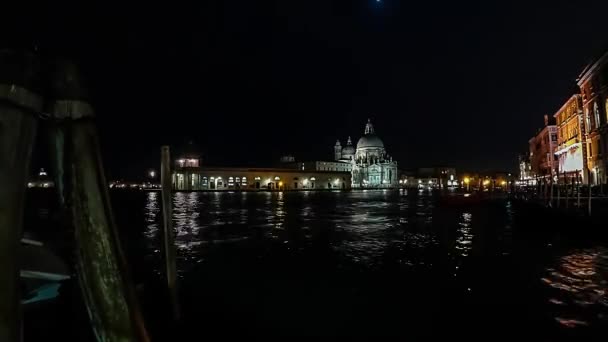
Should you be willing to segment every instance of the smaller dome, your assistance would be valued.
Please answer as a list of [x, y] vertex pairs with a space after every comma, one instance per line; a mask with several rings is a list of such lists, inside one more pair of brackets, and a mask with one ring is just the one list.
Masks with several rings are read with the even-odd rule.
[[342, 155], [345, 156], [350, 156], [355, 154], [355, 150], [354, 146], [350, 145], [346, 145], [342, 150]]

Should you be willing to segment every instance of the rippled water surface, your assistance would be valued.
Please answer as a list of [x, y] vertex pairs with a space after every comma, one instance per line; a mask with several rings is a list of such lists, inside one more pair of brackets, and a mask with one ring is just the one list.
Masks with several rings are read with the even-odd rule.
[[[184, 317], [182, 330], [207, 335], [329, 335], [350, 336], [393, 335], [409, 337], [449, 335], [455, 337], [540, 336], [540, 340], [608, 336], [608, 245], [605, 240], [576, 233], [577, 224], [521, 208], [505, 199], [468, 207], [451, 208], [431, 195], [392, 191], [355, 191], [347, 192], [175, 193], [173, 200], [181, 300]], [[135, 278], [140, 284], [161, 284], [162, 257], [160, 238], [160, 192], [113, 192], [112, 198], [118, 224], [125, 235], [126, 247]], [[148, 291], [143, 300], [147, 316], [156, 317], [158, 292]]]

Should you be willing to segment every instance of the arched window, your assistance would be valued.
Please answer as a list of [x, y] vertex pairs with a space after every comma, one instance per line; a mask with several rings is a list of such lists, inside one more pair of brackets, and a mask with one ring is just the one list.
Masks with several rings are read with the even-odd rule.
[[599, 128], [600, 124], [600, 118], [599, 109], [597, 103], [598, 102], [594, 102], [594, 109], [595, 127], [598, 128]]

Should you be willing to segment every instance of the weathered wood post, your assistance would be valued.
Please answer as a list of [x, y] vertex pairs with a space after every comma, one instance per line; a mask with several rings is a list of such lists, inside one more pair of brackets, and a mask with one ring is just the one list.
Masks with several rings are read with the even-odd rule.
[[591, 171], [589, 170], [587, 171], [588, 175], [588, 215], [591, 216], [592, 210], [592, 199], [591, 180]]
[[166, 267], [166, 274], [170, 303], [174, 320], [180, 319], [180, 312], [178, 303], [177, 286], [176, 258], [175, 251], [174, 234], [172, 222], [172, 183], [170, 151], [169, 146], [161, 146], [161, 175], [162, 197], [163, 219], [163, 227], [164, 247]]
[[67, 171], [69, 175], [65, 185], [69, 189], [67, 201], [71, 207], [71, 214], [75, 232], [77, 273], [94, 332], [98, 341], [149, 341], [121, 247], [109, 200], [108, 185], [104, 175], [92, 107], [88, 102], [79, 73], [74, 65], [66, 62], [58, 62], [54, 65], [51, 89], [53, 93], [52, 115], [55, 119], [69, 123], [69, 132], [65, 140]]
[[581, 204], [581, 191], [582, 175], [577, 171], [576, 175], [577, 181], [577, 207], [580, 212]]
[[569, 185], [568, 181], [569, 177], [568, 178], [565, 172], [564, 173], [564, 180], [566, 192], [566, 196], [565, 198], [566, 202], [565, 205], [567, 211], [569, 207]]
[[[50, 167], [55, 186], [55, 190], [59, 205], [62, 210], [66, 208], [66, 190], [65, 183], [66, 179], [65, 160], [65, 141], [68, 130], [67, 124], [63, 122], [56, 122], [52, 121], [48, 123], [47, 130], [47, 140], [50, 154]], [[49, 112], [54, 109], [49, 108]]]
[[554, 187], [554, 179], [555, 178], [551, 177], [550, 182], [550, 197], [549, 206], [552, 207], [553, 207], [553, 203]]
[[559, 175], [558, 173], [557, 184], [557, 202], [556, 207], [559, 208], [560, 206], [560, 201], [561, 193], [560, 182]]
[[19, 281], [19, 249], [23, 222], [25, 191], [30, 168], [31, 154], [37, 129], [37, 116], [42, 109], [43, 99], [35, 90], [39, 86], [40, 64], [35, 55], [11, 50], [0, 50], [0, 268], [1, 272], [0, 279], [0, 341], [13, 342], [21, 341], [21, 317]]

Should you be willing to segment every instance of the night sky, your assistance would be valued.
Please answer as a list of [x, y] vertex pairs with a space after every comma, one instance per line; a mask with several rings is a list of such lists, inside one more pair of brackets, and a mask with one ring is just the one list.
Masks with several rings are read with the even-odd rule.
[[175, 1], [131, 3], [106, 1], [91, 5], [50, 2], [41, 7], [21, 1], [13, 11], [3, 10], [2, 39], [12, 45], [36, 45], [44, 53], [69, 56], [82, 66], [98, 116], [104, 157], [111, 178], [141, 176], [149, 167], [157, 168], [160, 144], [179, 146], [192, 139], [202, 149], [204, 165], [271, 165], [283, 154], [293, 154], [298, 160], [331, 159], [335, 140], [352, 136], [354, 143], [362, 135], [367, 118], [371, 118], [388, 151], [398, 160], [401, 169], [444, 164], [464, 168], [515, 170], [517, 154], [527, 150], [527, 141], [543, 123], [543, 114], [554, 114], [576, 89], [575, 79], [584, 67], [608, 43], [608, 5], [606, 1], [584, 2], [460, 2], [374, 0], [352, 1], [241, 1], [219, 0], [181, 4]]

